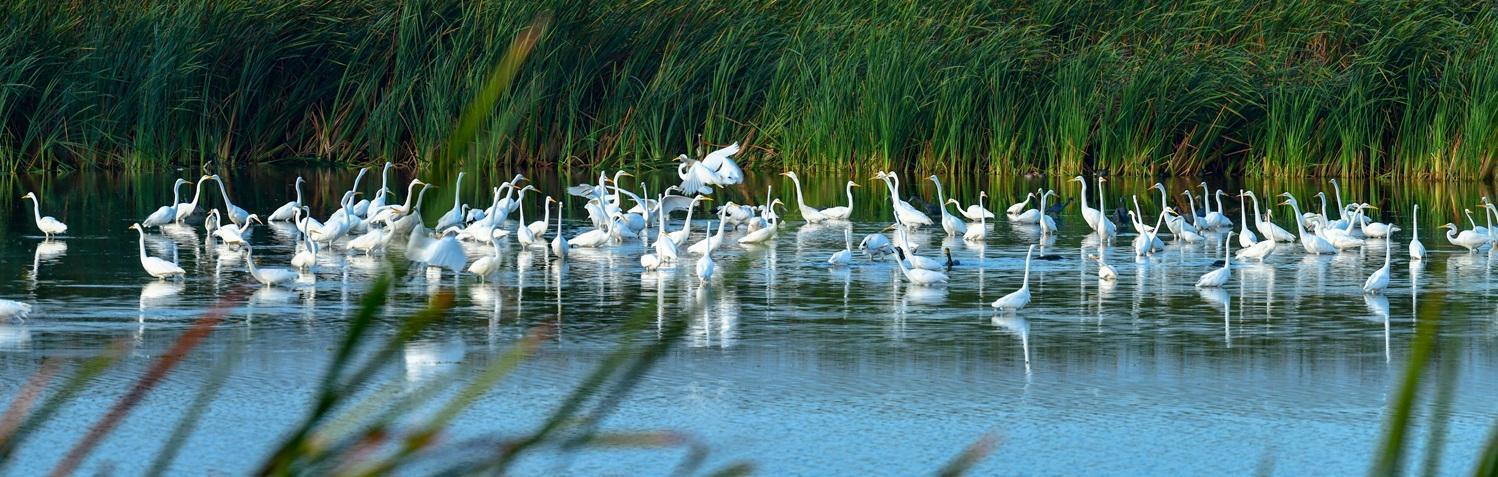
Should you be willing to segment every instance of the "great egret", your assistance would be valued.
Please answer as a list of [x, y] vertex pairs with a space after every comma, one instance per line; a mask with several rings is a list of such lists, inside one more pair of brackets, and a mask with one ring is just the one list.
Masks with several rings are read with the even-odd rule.
[[994, 213], [988, 209], [986, 204], [988, 197], [985, 191], [980, 191], [978, 202], [969, 205], [968, 207], [962, 208], [959, 204], [955, 204], [960, 214], [970, 221], [977, 221], [989, 218], [995, 218]]
[[[1007, 214], [1012, 223], [1028, 224], [1038, 223], [1041, 219], [1044, 207], [1043, 204], [1040, 208], [1030, 209], [1021, 209], [1020, 211]], [[1022, 206], [1027, 205], [1032, 198], [1037, 197], [1034, 192], [1030, 192], [1024, 201], [1014, 206]]]
[[1419, 203], [1413, 205], [1413, 211], [1411, 215], [1412, 225], [1412, 237], [1408, 247], [1410, 258], [1416, 260], [1423, 260], [1426, 256], [1426, 250], [1419, 238], [1418, 231], [1418, 225]]
[[492, 249], [492, 254], [483, 256], [479, 258], [467, 268], [469, 272], [479, 277], [484, 281], [500, 269], [500, 249], [498, 243], [493, 237], [493, 229], [497, 226], [492, 222], [487, 226], [490, 230], [488, 243]]
[[1291, 242], [1295, 241], [1295, 235], [1274, 223], [1271, 220], [1262, 218], [1259, 200], [1253, 191], [1246, 191], [1243, 193], [1252, 199], [1255, 215], [1254, 219], [1255, 225], [1261, 235], [1266, 239], [1281, 242]]
[[[1177, 211], [1171, 207], [1167, 207], [1163, 210], [1169, 217], [1181, 222], [1182, 227], [1174, 233], [1176, 239], [1189, 243], [1196, 243], [1206, 239], [1197, 230], [1197, 228], [1184, 223], [1185, 219], [1181, 217]], [[1158, 237], [1158, 231], [1154, 234]]]
[[[291, 261], [291, 265], [298, 270], [307, 271], [312, 270], [316, 265], [316, 257], [318, 253], [318, 247], [316, 241], [311, 239], [310, 235], [306, 234], [301, 234], [301, 239], [302, 245], [296, 252]], [[298, 208], [293, 213], [293, 220], [300, 220], [300, 216], [303, 210], [302, 208]]]
[[1470, 230], [1463, 230], [1458, 234], [1458, 227], [1452, 223], [1447, 223], [1441, 227], [1448, 229], [1445, 237], [1450, 243], [1467, 249], [1469, 253], [1473, 252], [1478, 248], [1487, 243], [1487, 238]]
[[[1218, 188], [1212, 195], [1211, 199], [1216, 202], [1216, 210], [1213, 210], [1207, 214], [1206, 218], [1210, 228], [1215, 229], [1230, 229], [1234, 223], [1221, 211], [1225, 210], [1223, 209], [1221, 198], [1228, 193]], [[1201, 185], [1205, 191], [1207, 188], [1205, 181]], [[1204, 206], [1206, 206], [1207, 199], [1204, 196]]]
[[562, 259], [565, 259], [568, 253], [569, 245], [567, 240], [562, 232], [562, 216], [563, 202], [559, 200], [557, 203], [557, 213], [555, 231], [555, 235], [550, 244], [550, 248], [552, 253]]
[[942, 226], [948, 236], [953, 237], [964, 235], [966, 232], [966, 223], [954, 215], [948, 213], [947, 205], [942, 184], [936, 175], [932, 175], [927, 178], [936, 185], [938, 196], [938, 205], [941, 214]]
[[1117, 230], [1116, 224], [1107, 217], [1103, 189], [1103, 183], [1107, 181], [1103, 176], [1096, 177], [1098, 193], [1099, 226], [1096, 231], [1102, 239], [1109, 240], [1116, 236]]
[[1071, 181], [1079, 183], [1081, 188], [1080, 194], [1081, 206], [1081, 212], [1084, 220], [1092, 230], [1098, 231], [1103, 217], [1102, 212], [1089, 206], [1087, 195], [1087, 190], [1085, 178], [1081, 175], [1074, 177]]
[[160, 279], [171, 277], [181, 277], [185, 275], [185, 271], [181, 267], [174, 263], [163, 259], [147, 256], [144, 244], [144, 228], [138, 223], [131, 225], [129, 228], [137, 231], [139, 235], [138, 245], [141, 265], [146, 272], [153, 277]]
[[1304, 225], [1300, 220], [1302, 215], [1297, 201], [1288, 191], [1279, 196], [1286, 198], [1280, 205], [1286, 205], [1292, 208], [1297, 226], [1297, 231], [1304, 249], [1307, 253], [1314, 254], [1323, 254], [1336, 253], [1337, 249], [1329, 242], [1320, 236], [1306, 233]]
[[1099, 279], [1105, 281], [1115, 281], [1118, 275], [1116, 269], [1110, 265], [1106, 263], [1104, 257], [1105, 249], [1100, 243], [1098, 249], [1098, 254], [1089, 254], [1088, 257], [1093, 259], [1097, 262], [1098, 268], [1097, 274]]
[[1240, 202], [1240, 221], [1239, 242], [1240, 248], [1249, 248], [1256, 244], [1259, 240], [1249, 228], [1249, 224], [1246, 214], [1247, 210], [1244, 190], [1240, 189], [1238, 195]]
[[302, 185], [304, 181], [304, 177], [298, 176], [294, 182], [295, 199], [284, 204], [267, 216], [267, 220], [271, 222], [276, 222], [290, 220], [294, 219], [297, 210], [302, 206], [303, 202]]
[[393, 166], [392, 162], [387, 161], [382, 169], [380, 186], [363, 211], [358, 211], [361, 216], [368, 217], [369, 211], [378, 211], [384, 208], [387, 203], [386, 195], [390, 193], [389, 188], [389, 172]]
[[[545, 241], [525, 223], [524, 209], [523, 204], [519, 209], [518, 224], [515, 235], [518, 243], [524, 247], [530, 247], [539, 244], [544, 245]], [[549, 211], [550, 200], [549, 196], [546, 205]]]
[[1248, 247], [1242, 248], [1235, 253], [1235, 257], [1241, 260], [1255, 259], [1262, 263], [1268, 256], [1270, 256], [1277, 247], [1277, 240], [1266, 238]]
[[[767, 242], [777, 234], [780, 224], [779, 218], [774, 218], [768, 221], [768, 225], [763, 228], [750, 232], [738, 239], [738, 243], [743, 244], [751, 244]], [[776, 198], [771, 203], [766, 206], [766, 210], [772, 210], [775, 205], [784, 205], [780, 199]]]
[[352, 239], [347, 244], [349, 249], [364, 251], [366, 256], [370, 255], [372, 251], [384, 245], [387, 239], [384, 229], [380, 228], [372, 228], [368, 232]]
[[446, 231], [449, 228], [460, 224], [464, 219], [461, 200], [461, 189], [463, 178], [466, 173], [460, 171], [455, 181], [455, 186], [453, 204], [452, 208], [438, 219], [436, 230]]
[[640, 256], [639, 261], [642, 267], [647, 271], [657, 271], [666, 263], [653, 253], [650, 254], [644, 254]]
[[[230, 225], [223, 225], [213, 233], [223, 242], [230, 245], [241, 245], [246, 243], [246, 237], [249, 233], [251, 225], [259, 220], [255, 214], [250, 214], [248, 218], [238, 226]], [[217, 214], [217, 208], [212, 213]]]
[[[977, 215], [979, 223], [977, 227], [967, 229], [963, 236], [964, 240], [968, 242], [982, 242], [986, 237], [986, 219], [993, 214], [986, 214], [979, 212]], [[956, 199], [949, 199], [950, 202], [957, 206]], [[980, 200], [987, 195], [980, 192]], [[976, 204], [971, 207], [982, 207]]]
[[36, 226], [44, 235], [44, 239], [50, 239], [52, 235], [62, 234], [67, 231], [67, 225], [60, 221], [50, 216], [41, 216], [39, 209], [39, 202], [34, 193], [30, 192], [20, 197], [23, 199], [29, 199], [33, 202], [34, 220]]
[[527, 226], [535, 237], [540, 240], [544, 240], [543, 237], [550, 225], [551, 219], [551, 205], [555, 203], [560, 203], [554, 198], [548, 195], [544, 201], [543, 214], [543, 220], [531, 222]]
[[1027, 252], [1023, 279], [1021, 288], [992, 302], [991, 307], [1008, 311], [1016, 311], [1025, 308], [1031, 300], [1031, 293], [1028, 286], [1028, 280], [1030, 272], [1031, 261], [1035, 247], [1032, 243]]
[[819, 223], [830, 219], [823, 212], [806, 204], [802, 191], [802, 187], [797, 174], [793, 171], [786, 171], [779, 174], [791, 179], [795, 188], [799, 211], [803, 219], [808, 223]]
[[158, 227], [175, 221], [177, 212], [177, 205], [180, 199], [180, 185], [191, 183], [179, 177], [174, 183], [173, 188], [173, 198], [169, 205], [160, 207], [141, 222], [143, 227]]
[[1198, 288], [1214, 288], [1221, 287], [1226, 284], [1231, 277], [1231, 263], [1232, 257], [1230, 236], [1234, 233], [1230, 231], [1224, 239], [1224, 264], [1222, 268], [1207, 273], [1201, 276], [1195, 285]]
[[422, 206], [425, 195], [429, 189], [433, 187], [429, 184], [423, 183], [421, 191], [417, 195], [417, 199], [414, 205], [410, 206], [400, 217], [395, 219], [391, 226], [392, 234], [409, 234], [418, 225], [424, 225], [422, 217]]
[[308, 233], [317, 241], [331, 244], [348, 233], [352, 228], [351, 221], [354, 217], [348, 209], [353, 197], [360, 192], [345, 192], [343, 200], [340, 201], [340, 211], [319, 227], [309, 227]]
[[1055, 195], [1055, 190], [1045, 190], [1040, 195], [1040, 206], [1041, 213], [1037, 220], [1041, 229], [1042, 237], [1046, 236], [1058, 230], [1058, 227], [1054, 219], [1049, 213], [1043, 212], [1046, 208], [1047, 198]]
[[[715, 272], [716, 265], [714, 260], [712, 259], [711, 254], [716, 247], [710, 245], [707, 251], [696, 262], [695, 270], [700, 282], [705, 283], [711, 279]], [[722, 229], [721, 220], [719, 226], [720, 234]], [[711, 227], [711, 222], [708, 226]]]
[[[674, 241], [664, 231], [666, 222], [664, 214], [658, 214], [659, 230], [657, 239], [654, 245], [655, 254], [661, 262], [668, 263], [673, 263], [677, 261], [678, 255], [678, 247]], [[708, 253], [712, 252], [710, 247]]]
[[246, 266], [252, 277], [263, 285], [270, 286], [278, 286], [293, 282], [299, 277], [298, 273], [289, 269], [281, 268], [260, 268], [256, 266], [252, 255], [252, 251], [251, 247], [246, 246], [244, 250]]
[[908, 227], [916, 227], [933, 224], [932, 220], [927, 215], [899, 197], [898, 190], [898, 177], [891, 172], [882, 171], [877, 173], [874, 178], [885, 182], [891, 198], [893, 210], [901, 223]]
[[428, 246], [423, 258], [429, 269], [446, 269], [456, 274], [462, 271], [467, 263], [467, 256], [456, 237], [457, 228], [449, 228], [442, 231], [440, 238]]
[[947, 283], [949, 279], [946, 274], [938, 271], [918, 268], [911, 269], [907, 269], [904, 262], [906, 258], [904, 249], [900, 247], [895, 247], [894, 249], [897, 255], [896, 261], [897, 265], [908, 281], [915, 285], [922, 286], [933, 286]]
[[1388, 286], [1390, 278], [1390, 270], [1392, 251], [1392, 234], [1399, 229], [1396, 227], [1389, 232], [1390, 236], [1385, 242], [1385, 261], [1382, 267], [1374, 272], [1365, 282], [1363, 289], [1364, 294], [1381, 294]]
[[1017, 215], [1025, 211], [1030, 201], [1035, 197], [1034, 193], [1028, 193], [1023, 201], [1010, 205], [1006, 210], [1006, 215]]
[[835, 267], [845, 267], [851, 264], [853, 256], [851, 238], [851, 227], [844, 229], [845, 235], [845, 249], [835, 252], [826, 262]]
[[821, 210], [822, 215], [826, 216], [830, 220], [848, 220], [851, 216], [853, 209], [853, 196], [852, 189], [855, 187], [860, 187], [860, 185], [851, 180], [846, 183], [845, 189], [848, 206], [839, 206], [831, 207]]
[[[662, 235], [667, 236], [679, 247], [690, 240], [690, 235], [692, 219], [697, 203], [704, 201], [713, 201], [710, 197], [698, 195], [691, 199], [690, 205], [687, 209], [687, 216], [680, 230], [669, 232], [662, 231]], [[660, 215], [665, 218], [665, 213]]]
[[[1186, 188], [1182, 193], [1188, 197], [1188, 205], [1190, 214], [1182, 217], [1190, 219], [1189, 224], [1199, 233], [1211, 228], [1207, 221], [1205, 216], [1201, 215], [1197, 215], [1197, 211], [1195, 198], [1190, 188]], [[1203, 209], [1207, 209], [1210, 207], [1204, 204]], [[1204, 201], [1208, 198], [1203, 197]]]
[[24, 320], [28, 318], [32, 310], [32, 305], [12, 300], [0, 299], [0, 320]]
[[413, 179], [408, 185], [408, 190], [404, 203], [399, 205], [388, 204], [381, 208], [377, 209], [371, 208], [371, 214], [369, 221], [375, 223], [382, 223], [389, 227], [397, 220], [410, 212], [413, 200], [417, 194], [416, 187], [425, 185], [426, 184], [418, 179]]
[[184, 203], [177, 204], [176, 216], [174, 220], [179, 223], [192, 215], [196, 212], [199, 200], [201, 196], [203, 182], [209, 180], [213, 177], [208, 175], [204, 175], [196, 182], [192, 201]]
[[677, 157], [683, 163], [678, 166], [678, 177], [683, 180], [681, 188], [685, 193], [712, 194], [712, 186], [725, 186], [741, 183], [743, 179], [742, 169], [730, 157], [741, 150], [737, 142], [731, 145], [711, 152], [700, 161], [692, 159], [684, 154]]
[[867, 256], [874, 257], [893, 253], [892, 243], [890, 242], [889, 238], [882, 234], [869, 234], [861, 240], [859, 247]]
[[218, 174], [210, 176], [217, 184], [224, 202], [224, 213], [231, 222], [237, 225], [242, 224], [248, 221], [251, 214], [245, 210], [233, 204], [229, 198], [225, 185]]

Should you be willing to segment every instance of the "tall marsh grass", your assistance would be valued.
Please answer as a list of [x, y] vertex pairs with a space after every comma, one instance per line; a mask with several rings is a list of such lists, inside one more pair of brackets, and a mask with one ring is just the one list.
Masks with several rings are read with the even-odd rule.
[[0, 5], [0, 163], [6, 169], [143, 168], [304, 158], [336, 162], [443, 162], [454, 121], [481, 89], [505, 46], [539, 11], [555, 11], [553, 22], [508, 90], [496, 93], [471, 145], [473, 168], [622, 166], [650, 168], [705, 144], [745, 141], [750, 165], [808, 167], [862, 165], [1007, 173], [1097, 170], [1117, 174], [1243, 173], [1253, 175], [1348, 174], [1477, 178], [1491, 176], [1498, 138], [1498, 12], [1483, 2], [1166, 1], [908, 2], [887, 0], [810, 2], [702, 1], [255, 0], [135, 2], [17, 0]]

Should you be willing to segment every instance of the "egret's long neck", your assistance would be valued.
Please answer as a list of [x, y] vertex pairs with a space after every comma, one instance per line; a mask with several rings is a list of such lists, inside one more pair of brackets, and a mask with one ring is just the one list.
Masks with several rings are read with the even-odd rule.
[[[795, 188], [798, 204], [800, 208], [805, 209], [807, 208], [807, 204], [805, 203], [802, 191], [802, 187], [797, 176], [791, 175], [790, 177], [793, 182]], [[690, 215], [690, 208], [689, 213]]]
[[175, 207], [178, 202], [179, 204], [180, 198], [180, 183], [174, 183], [173, 190], [173, 198], [171, 204], [172, 207]]
[[937, 187], [938, 193], [938, 202], [940, 205], [942, 215], [947, 215], [946, 203], [943, 189], [942, 185], [940, 181], [933, 181]]
[[1203, 206], [1204, 216], [1208, 215], [1212, 212], [1211, 205], [1211, 194], [1209, 189], [1205, 183], [1202, 184], [1204, 193], [1203, 200]]
[[225, 203], [226, 207], [232, 204], [229, 198], [225, 187], [221, 180], [215, 180], [221, 193], [221, 197], [222, 197]]
[[[693, 214], [695, 210], [697, 200], [694, 199], [689, 205], [688, 212], [683, 227], [684, 234], [689, 238]], [[663, 218], [666, 214], [662, 213], [661, 215]]]
[[296, 197], [296, 204], [299, 208], [303, 203], [303, 195], [301, 186], [302, 180], [296, 180], [294, 186]]
[[1028, 289], [1029, 277], [1030, 273], [1031, 259], [1033, 252], [1033, 248], [1027, 255], [1024, 276], [1023, 274], [1022, 289]]
[[201, 187], [204, 181], [208, 180], [208, 178], [201, 178], [195, 185], [195, 190], [193, 198], [191, 205], [196, 208], [202, 191]]
[[[1326, 199], [1324, 194], [1319, 196], [1319, 198], [1322, 216], [1327, 220], [1330, 220], [1330, 216], [1327, 207]], [[1341, 217], [1341, 213], [1339, 209], [1338, 219], [1342, 218]]]
[[415, 215], [419, 215], [425, 195], [428, 189], [424, 187], [420, 192], [417, 197], [417, 199], [413, 209], [410, 210], [410, 214]]
[[33, 203], [33, 209], [35, 221], [40, 222], [42, 217], [39, 211], [39, 201], [33, 194], [30, 198]]
[[1337, 219], [1342, 219], [1344, 218], [1342, 209], [1344, 205], [1341, 197], [1339, 184], [1333, 181], [1334, 192], [1339, 214]]
[[1231, 251], [1231, 241], [1224, 239], [1225, 244], [1224, 248], [1225, 252], [1225, 259], [1224, 269], [1230, 269], [1231, 265], [1231, 260], [1232, 256]]
[[139, 235], [138, 242], [138, 247], [141, 260], [144, 264], [146, 256], [146, 252], [144, 246], [144, 233], [142, 229], [136, 228]]
[[1167, 194], [1163, 187], [1161, 187], [1158, 189], [1160, 192], [1161, 200], [1159, 206], [1163, 208], [1167, 206], [1168, 198]]
[[1413, 208], [1413, 212], [1411, 217], [1412, 221], [1412, 235], [1418, 240], [1418, 215], [1419, 207], [1417, 203]]
[[1081, 207], [1085, 210], [1090, 208], [1087, 197], [1087, 190], [1085, 180], [1079, 182], [1081, 185]]
[[390, 164], [388, 163], [382, 170], [382, 175], [381, 179], [380, 190], [376, 192], [376, 197], [382, 197], [385, 193], [388, 186], [388, 172], [390, 168]]
[[457, 208], [461, 207], [461, 189], [462, 183], [463, 173], [460, 172], [455, 182], [454, 202], [453, 207]]
[[1097, 184], [1097, 191], [1099, 195], [1098, 204], [1098, 209], [1101, 211], [1105, 211], [1106, 209], [1103, 188], [1103, 182], [1100, 177]]
[[1224, 209], [1225, 210], [1222, 204], [1221, 199], [1221, 194], [1214, 195], [1214, 199], [1216, 203], [1217, 210], [1220, 214]]
[[413, 197], [415, 194], [415, 188], [417, 183], [413, 181], [413, 182], [408, 185], [408, 191], [407, 196], [402, 207], [402, 210], [409, 211], [412, 204]]
[[546, 230], [550, 225], [550, 214], [551, 208], [550, 206], [551, 202], [547, 201], [544, 208], [543, 221], [543, 229], [542, 234], [544, 234]]
[[848, 203], [848, 207], [851, 215], [853, 207], [853, 197], [852, 190], [853, 186], [850, 182], [847, 186], [845, 186]]
[[1247, 211], [1246, 200], [1241, 193], [1240, 195], [1240, 221], [1241, 221], [1243, 230], [1248, 230], [1248, 223], [1246, 215]]
[[1298, 233], [1303, 242], [1306, 237], [1306, 232], [1303, 224], [1301, 220], [1302, 216], [1297, 204], [1292, 201], [1289, 204], [1292, 208], [1294, 215], [1291, 220], [1296, 224]]
[[1195, 209], [1194, 195], [1188, 190], [1187, 193], [1189, 210], [1193, 225], [1195, 225], [1195, 218], [1197, 209]]
[[1250, 196], [1252, 199], [1255, 215], [1255, 223], [1262, 223], [1260, 208], [1258, 200], [1256, 196]]

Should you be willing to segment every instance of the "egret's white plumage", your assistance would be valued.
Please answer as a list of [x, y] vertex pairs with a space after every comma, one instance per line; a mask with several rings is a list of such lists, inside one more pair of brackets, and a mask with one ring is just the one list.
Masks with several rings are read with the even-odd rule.
[[1021, 288], [992, 302], [991, 306], [1000, 310], [1015, 311], [1025, 308], [1031, 300], [1031, 293], [1028, 285], [1031, 263], [1035, 245], [1031, 244], [1028, 249], [1026, 257], [1024, 273]]
[[180, 198], [180, 186], [184, 184], [191, 184], [187, 180], [177, 178], [173, 185], [173, 198], [169, 205], [160, 207], [141, 222], [143, 227], [158, 227], [176, 221], [177, 208]]
[[58, 235], [66, 232], [68, 227], [62, 222], [50, 216], [41, 216], [39, 202], [34, 193], [29, 192], [21, 197], [23, 199], [29, 199], [33, 202], [34, 222], [36, 226], [44, 235], [44, 237], [50, 239], [52, 235]]
[[131, 225], [130, 228], [136, 230], [139, 234], [138, 246], [141, 264], [144, 270], [151, 276], [159, 279], [171, 277], [181, 277], [185, 275], [185, 271], [175, 263], [163, 259], [147, 256], [144, 244], [145, 237], [144, 228], [137, 223]]

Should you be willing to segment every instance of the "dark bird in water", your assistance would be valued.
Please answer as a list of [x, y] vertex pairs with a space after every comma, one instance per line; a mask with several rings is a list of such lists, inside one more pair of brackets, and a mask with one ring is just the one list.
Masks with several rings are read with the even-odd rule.
[[1132, 223], [1128, 214], [1129, 210], [1127, 207], [1120, 206], [1115, 209], [1113, 221], [1117, 224], [1127, 224]]
[[1054, 204], [1048, 205], [1045, 212], [1050, 215], [1057, 215], [1061, 214], [1064, 209], [1071, 204], [1074, 199], [1069, 197], [1065, 202]]
[[943, 250], [946, 260], [945, 268], [948, 273], [956, 266], [960, 265], [959, 261], [953, 259], [951, 253], [950, 248], [944, 246]]

